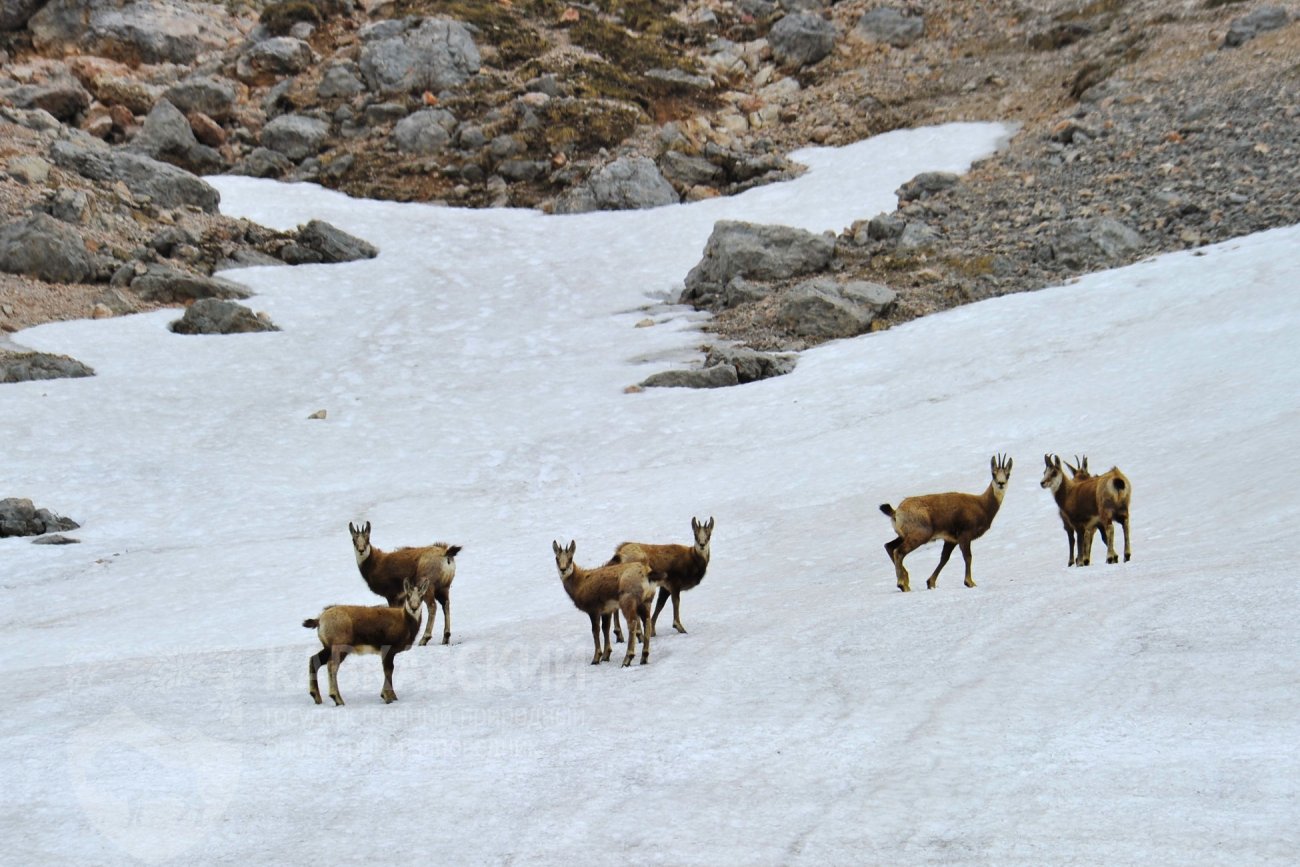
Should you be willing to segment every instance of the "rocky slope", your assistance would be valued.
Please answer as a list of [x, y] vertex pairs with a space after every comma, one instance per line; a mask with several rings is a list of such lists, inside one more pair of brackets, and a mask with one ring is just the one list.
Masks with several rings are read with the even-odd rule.
[[[151, 0], [25, 0], [5, 4], [0, 24], [0, 329], [9, 331], [51, 319], [122, 313], [237, 294], [209, 279], [214, 268], [264, 261], [321, 261], [298, 237], [220, 217], [194, 173], [233, 172], [316, 182], [357, 195], [468, 206], [528, 206], [556, 212], [650, 206], [732, 193], [798, 172], [782, 155], [807, 144], [842, 144], [894, 128], [957, 120], [1007, 120], [1021, 125], [1008, 147], [961, 178], [922, 178], [902, 191], [899, 211], [845, 227], [814, 274], [779, 275], [694, 299], [714, 311], [718, 345], [734, 340], [759, 349], [797, 349], [981, 298], [1054, 284], [1082, 272], [1300, 220], [1300, 29], [1294, 4], [1227, 0], [1052, 0], [888, 3], [877, 0], [594, 0], [575, 4], [549, 0], [292, 0], [212, 3]], [[822, 329], [793, 304], [803, 297], [849, 312]]]

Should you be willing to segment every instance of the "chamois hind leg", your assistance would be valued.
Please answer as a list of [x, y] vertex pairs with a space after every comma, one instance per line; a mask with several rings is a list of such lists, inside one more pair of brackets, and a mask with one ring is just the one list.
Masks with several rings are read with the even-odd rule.
[[[622, 665], [626, 667], [630, 666], [635, 653], [635, 648], [639, 632], [641, 631], [641, 622], [638, 616], [636, 603], [630, 599], [626, 599], [621, 602], [622, 612], [628, 627], [626, 652]], [[646, 643], [646, 636], [640, 635], [642, 642]]]
[[960, 543], [960, 548], [965, 561], [965, 586], [971, 588], [977, 586], [972, 575], [972, 562], [971, 543], [968, 541]]
[[609, 661], [612, 649], [610, 641], [610, 632], [611, 616], [617, 617], [617, 613], [613, 614], [601, 614], [601, 620], [604, 643], [604, 649], [602, 655], [602, 661]]
[[648, 632], [653, 637], [657, 632], [657, 618], [667, 602], [671, 595], [671, 591], [667, 587], [660, 585], [657, 600], [652, 616]]
[[[956, 546], [954, 542], [944, 540], [940, 559], [935, 569], [927, 581], [927, 589], [934, 589], [937, 583], [938, 576], [948, 561], [952, 552]], [[967, 580], [969, 586], [969, 570], [968, 568]]]
[[648, 663], [650, 648], [650, 644], [649, 640], [652, 635], [650, 612], [648, 604], [643, 603], [637, 606], [637, 611], [640, 621], [640, 625], [642, 641], [642, 649], [641, 664], [643, 665]]
[[322, 700], [318, 686], [318, 670], [321, 665], [327, 663], [331, 654], [329, 648], [323, 648], [320, 652], [309, 657], [309, 693], [317, 705], [322, 704]]
[[337, 673], [342, 661], [348, 656], [349, 650], [346, 646], [339, 645], [332, 648], [328, 662], [328, 671], [330, 687], [330, 696], [338, 707], [345, 704], [338, 687], [337, 680]]
[[1114, 546], [1115, 534], [1114, 527], [1112, 521], [1114, 516], [1111, 514], [1105, 514], [1099, 526], [1101, 530], [1103, 539], [1107, 546], [1107, 551], [1106, 562], [1109, 564], [1114, 564], [1119, 562], [1119, 558]]
[[1131, 552], [1129, 538], [1129, 516], [1127, 510], [1116, 515], [1124, 534], [1124, 562], [1129, 562], [1131, 559]]
[[680, 590], [673, 588], [671, 592], [671, 596], [673, 612], [673, 627], [681, 634], [688, 633], [680, 619]]
[[[442, 644], [449, 645], [451, 633], [450, 618], [450, 594], [449, 589], [438, 594], [436, 598], [442, 608], [444, 623], [444, 628]], [[432, 606], [430, 609], [430, 626], [432, 626]]]
[[1071, 567], [1075, 565], [1075, 559], [1076, 555], [1075, 548], [1075, 532], [1070, 524], [1063, 522], [1063, 526], [1067, 536], [1069, 553], [1067, 563], [1067, 567]]
[[396, 652], [391, 646], [383, 648], [381, 655], [382, 665], [385, 677], [383, 689], [381, 691], [381, 697], [386, 704], [398, 700], [392, 685], [392, 678], [394, 663], [394, 659]]
[[898, 589], [903, 592], [910, 592], [910, 577], [903, 563], [903, 558], [915, 548], [915, 546], [909, 546], [904, 538], [900, 536], [885, 546], [895, 567]]
[[621, 622], [618, 611], [612, 613], [612, 621], [616, 643], [623, 643], [625, 639], [621, 625]]

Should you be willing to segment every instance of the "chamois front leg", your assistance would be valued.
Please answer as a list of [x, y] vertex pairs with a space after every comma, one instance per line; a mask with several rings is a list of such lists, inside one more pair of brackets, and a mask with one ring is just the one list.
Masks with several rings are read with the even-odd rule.
[[[956, 546], [954, 542], [945, 540], [943, 544], [940, 560], [933, 572], [927, 581], [927, 589], [935, 589], [937, 582], [938, 575], [947, 563], [953, 550]], [[967, 576], [967, 580], [968, 586], [970, 586], [969, 569], [968, 567]]]
[[616, 643], [623, 643], [625, 639], [621, 624], [619, 613], [616, 610], [612, 615], [612, 621]]
[[347, 647], [339, 645], [332, 648], [327, 666], [330, 686], [330, 695], [336, 706], [341, 706], [345, 703], [339, 691], [337, 680], [337, 673], [342, 661], [347, 657], [349, 651]]
[[660, 586], [657, 601], [652, 616], [648, 633], [653, 637], [657, 632], [657, 618], [667, 602], [671, 595], [671, 591], [666, 586]]
[[1075, 539], [1076, 533], [1069, 524], [1063, 523], [1067, 538], [1069, 553], [1067, 563], [1067, 567], [1071, 567], [1075, 565], [1076, 552], [1075, 549]]
[[965, 561], [965, 586], [969, 588], [973, 588], [977, 585], [973, 579], [972, 570], [972, 562], [971, 543], [968, 541], [960, 544], [961, 551]]
[[591, 665], [598, 665], [602, 660], [602, 652], [600, 640], [600, 615], [590, 612], [589, 616], [591, 623], [592, 633], [595, 650], [594, 656]]
[[382, 648], [381, 654], [382, 664], [385, 677], [384, 686], [381, 692], [381, 697], [386, 704], [398, 700], [392, 685], [392, 679], [396, 650], [390, 646]]
[[423, 635], [419, 642], [419, 646], [425, 646], [430, 641], [435, 619], [436, 609], [436, 598], [431, 594], [425, 598], [424, 603], [427, 610], [427, 620]]
[[[442, 609], [444, 621], [444, 628], [442, 644], [449, 645], [451, 633], [450, 618], [450, 596], [449, 591], [437, 597]], [[430, 626], [432, 626], [433, 617], [431, 608], [430, 613]]]
[[323, 648], [320, 652], [311, 656], [309, 660], [309, 693], [317, 705], [322, 704], [322, 700], [318, 686], [318, 670], [321, 665], [327, 663], [331, 654], [329, 648]]
[[611, 619], [616, 621], [618, 616], [616, 612], [611, 615], [607, 613], [601, 615], [601, 620], [604, 643], [604, 649], [602, 655], [602, 661], [609, 661], [612, 650], [610, 639], [610, 633]]

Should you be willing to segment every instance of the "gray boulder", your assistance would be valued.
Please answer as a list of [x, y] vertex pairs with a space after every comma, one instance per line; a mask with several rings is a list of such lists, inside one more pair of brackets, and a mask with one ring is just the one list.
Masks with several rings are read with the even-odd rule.
[[114, 174], [138, 197], [147, 197], [160, 206], [166, 208], [175, 208], [192, 205], [208, 213], [217, 213], [220, 197], [217, 190], [190, 172], [144, 155], [125, 151], [113, 152], [111, 163]]
[[923, 221], [917, 220], [910, 220], [905, 225], [897, 241], [897, 248], [907, 251], [930, 248], [937, 244], [941, 237], [938, 231]]
[[199, 143], [186, 116], [166, 98], [159, 100], [147, 116], [139, 132], [126, 148], [195, 173], [211, 173], [222, 169], [223, 160], [215, 149]]
[[231, 115], [238, 97], [238, 91], [235, 83], [225, 78], [213, 76], [195, 76], [186, 79], [172, 86], [165, 91], [165, 98], [184, 113], [198, 112], [219, 121], [227, 118]]
[[317, 89], [317, 96], [322, 99], [350, 98], [364, 91], [366, 86], [359, 77], [359, 72], [353, 63], [334, 63], [325, 70]]
[[5, 95], [18, 108], [44, 110], [58, 120], [65, 123], [75, 123], [80, 116], [90, 105], [92, 95], [76, 80], [70, 76], [57, 78], [41, 84], [26, 84], [13, 89]]
[[924, 20], [921, 16], [911, 17], [899, 9], [888, 7], [879, 7], [865, 13], [856, 26], [855, 31], [866, 38], [874, 41], [887, 43], [898, 48], [910, 46], [924, 35]]
[[67, 356], [35, 352], [8, 353], [0, 352], [0, 383], [10, 383], [64, 378], [81, 378], [95, 375], [93, 369], [78, 361]]
[[315, 58], [310, 45], [303, 40], [288, 36], [281, 36], [254, 43], [241, 54], [236, 62], [235, 73], [239, 80], [251, 85], [265, 85], [284, 77], [295, 75], [310, 68]]
[[895, 193], [901, 201], [909, 201], [922, 199], [951, 188], [960, 181], [960, 177], [956, 174], [949, 172], [925, 172], [917, 175], [902, 185]]
[[452, 113], [444, 109], [425, 109], [403, 117], [396, 125], [392, 134], [392, 139], [400, 153], [426, 155], [439, 152], [449, 145], [451, 140], [451, 131], [455, 129], [456, 119]]
[[265, 126], [261, 133], [260, 142], [264, 147], [282, 154], [296, 162], [319, 153], [329, 135], [329, 126], [326, 122], [308, 116], [291, 114], [277, 117]]
[[46, 509], [36, 509], [32, 501], [26, 498], [0, 498], [0, 537], [41, 535], [45, 533], [77, 529], [81, 525], [70, 519], [61, 517]]
[[798, 336], [817, 341], [829, 340], [855, 336], [870, 331], [871, 322], [887, 311], [896, 299], [896, 292], [880, 284], [858, 281], [841, 284], [830, 278], [818, 278], [793, 286], [781, 299], [776, 319], [780, 325]]
[[645, 387], [668, 387], [713, 388], [733, 386], [739, 383], [736, 367], [725, 364], [720, 364], [699, 369], [665, 371], [651, 375], [640, 384]]
[[361, 75], [370, 90], [383, 95], [427, 90], [435, 93], [461, 85], [480, 70], [480, 55], [468, 29], [458, 22], [439, 18], [409, 18], [398, 21], [386, 21], [361, 29], [362, 42], [359, 61]]
[[179, 0], [52, 0], [26, 22], [35, 46], [44, 53], [56, 55], [82, 53], [107, 57], [128, 63], [158, 64], [163, 63], [192, 64], [204, 53], [225, 49], [239, 34], [230, 15], [212, 13], [202, 4], [193, 4]]
[[784, 226], [762, 225], [736, 221], [718, 221], [706, 245], [702, 259], [687, 276], [681, 302], [705, 304], [717, 301], [733, 278], [740, 276], [755, 280], [781, 280], [816, 273], [829, 267], [834, 254], [835, 242], [833, 237]]
[[1144, 243], [1142, 236], [1124, 223], [1111, 218], [1091, 218], [1069, 221], [1048, 249], [1045, 258], [1071, 269], [1086, 269], [1107, 265], [1121, 260], [1139, 251]]
[[222, 278], [212, 277], [181, 270], [167, 265], [150, 264], [144, 273], [134, 277], [130, 284], [131, 290], [142, 300], [166, 304], [194, 302], [205, 299], [241, 299], [249, 297], [250, 292], [241, 285]]
[[265, 147], [258, 147], [253, 150], [231, 169], [230, 174], [262, 178], [279, 178], [284, 176], [294, 169], [294, 164], [289, 158], [282, 154]]
[[230, 301], [214, 299], [204, 299], [195, 302], [187, 308], [182, 318], [171, 323], [170, 328], [174, 333], [187, 335], [206, 334], [257, 333], [280, 330], [268, 319], [255, 313], [246, 306]]
[[658, 163], [662, 173], [669, 181], [686, 187], [704, 184], [717, 184], [724, 180], [724, 172], [722, 168], [704, 157], [688, 155], [679, 151], [669, 150], [661, 156]]
[[786, 374], [793, 370], [797, 362], [797, 357], [791, 353], [768, 353], [746, 348], [719, 347], [711, 349], [706, 358], [706, 367], [721, 365], [729, 365], [736, 371], [738, 382], [743, 384]]
[[833, 50], [836, 33], [833, 23], [817, 15], [802, 12], [785, 16], [772, 27], [768, 35], [768, 40], [777, 63], [787, 67], [798, 68], [817, 63]]
[[651, 208], [680, 202], [678, 195], [651, 159], [641, 156], [620, 158], [606, 165], [592, 175], [587, 182], [598, 208], [602, 210], [626, 210]]
[[1263, 32], [1281, 28], [1289, 22], [1290, 17], [1285, 7], [1274, 6], [1258, 8], [1245, 15], [1235, 19], [1231, 22], [1223, 44], [1224, 47], [1239, 47]]
[[905, 226], [905, 221], [893, 214], [882, 213], [870, 219], [867, 231], [869, 240], [884, 241], [895, 240], [902, 236]]
[[[351, 235], [324, 221], [313, 220], [299, 228], [296, 243], [285, 248], [282, 257], [291, 264], [320, 263], [338, 263], [373, 258], [378, 255], [378, 248], [363, 240]], [[297, 261], [290, 261], [295, 254], [289, 251], [294, 247], [300, 248], [302, 252], [297, 254]]]
[[0, 32], [18, 31], [24, 28], [31, 16], [49, 0], [4, 0], [3, 4], [0, 4]]
[[56, 283], [75, 283], [85, 281], [93, 275], [95, 266], [82, 237], [75, 228], [44, 213], [36, 214], [0, 227], [0, 271], [17, 274], [23, 274]]

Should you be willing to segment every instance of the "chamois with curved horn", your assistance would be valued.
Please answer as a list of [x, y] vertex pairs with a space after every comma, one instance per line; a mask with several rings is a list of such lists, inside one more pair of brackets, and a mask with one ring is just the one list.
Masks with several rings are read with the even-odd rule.
[[[595, 649], [592, 665], [609, 660], [611, 651], [609, 631], [611, 616], [620, 609], [628, 622], [628, 640], [623, 666], [631, 666], [638, 634], [642, 639], [641, 664], [647, 664], [649, 655], [649, 603], [655, 597], [650, 568], [644, 563], [613, 564], [585, 570], [574, 563], [576, 542], [572, 540], [566, 548], [553, 541], [553, 552], [563, 586], [576, 607], [589, 615]], [[603, 625], [604, 637], [603, 652], [600, 640], [600, 629]], [[655, 576], [654, 581], [662, 580], [662, 576]]]
[[[680, 633], [687, 633], [680, 619], [680, 592], [696, 587], [702, 580], [710, 562], [710, 542], [714, 524], [712, 516], [704, 523], [693, 517], [691, 523], [694, 540], [693, 546], [674, 544], [652, 544], [633, 542], [625, 542], [619, 545], [609, 564], [643, 562], [649, 566], [652, 572], [662, 573], [666, 576], [660, 587], [649, 630], [651, 636], [656, 635], [657, 618], [670, 597], [673, 610], [673, 626]], [[616, 632], [620, 632], [617, 612], [614, 617]]]
[[954, 492], [910, 497], [903, 500], [896, 509], [887, 503], [881, 504], [880, 510], [890, 518], [897, 537], [883, 546], [895, 566], [898, 588], [905, 592], [910, 591], [909, 575], [903, 564], [904, 557], [913, 550], [935, 539], [941, 539], [944, 543], [939, 563], [927, 581], [927, 589], [934, 589], [939, 574], [948, 561], [954, 547], [960, 547], [965, 561], [965, 586], [976, 587], [972, 574], [971, 542], [987, 532], [1002, 503], [1012, 466], [1012, 460], [999, 454], [990, 460], [992, 479], [988, 488], [980, 495]]
[[378, 653], [381, 657], [385, 678], [381, 696], [386, 704], [398, 699], [391, 684], [395, 656], [411, 647], [420, 629], [421, 610], [428, 582], [425, 578], [419, 584], [408, 581], [404, 584], [400, 607], [336, 605], [325, 608], [318, 617], [302, 621], [305, 628], [315, 628], [323, 649], [309, 659], [309, 692], [316, 704], [322, 704], [317, 675], [320, 665], [328, 664], [330, 695], [336, 706], [345, 705], [337, 684], [337, 671], [342, 661], [351, 653]]
[[370, 541], [371, 525], [367, 520], [361, 527], [348, 524], [359, 570], [368, 587], [375, 593], [385, 598], [391, 607], [401, 604], [404, 584], [407, 580], [427, 583], [425, 601], [428, 611], [428, 620], [419, 646], [425, 646], [430, 640], [435, 618], [435, 603], [441, 604], [444, 618], [443, 645], [450, 644], [450, 588], [456, 573], [455, 555], [462, 550], [461, 546], [442, 543], [419, 547], [405, 547], [386, 552], [372, 546]]

